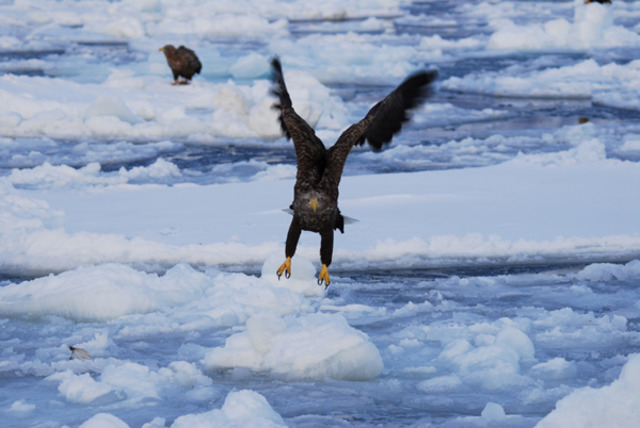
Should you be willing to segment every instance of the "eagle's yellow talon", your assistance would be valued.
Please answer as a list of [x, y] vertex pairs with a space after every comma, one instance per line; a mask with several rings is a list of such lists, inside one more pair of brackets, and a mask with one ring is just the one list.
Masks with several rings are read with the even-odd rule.
[[289, 279], [291, 275], [291, 257], [287, 257], [284, 263], [278, 268], [277, 273], [278, 278], [279, 280], [284, 272], [285, 278]]
[[330, 278], [327, 266], [323, 263], [320, 273], [318, 277], [318, 285], [322, 285], [324, 283], [326, 289], [330, 284]]

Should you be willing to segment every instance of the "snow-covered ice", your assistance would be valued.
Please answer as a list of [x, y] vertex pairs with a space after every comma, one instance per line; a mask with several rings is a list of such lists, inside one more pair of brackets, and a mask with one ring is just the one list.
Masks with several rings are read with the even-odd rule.
[[[563, 427], [640, 425], [640, 222], [640, 60], [640, 3], [616, 0], [610, 6], [571, 1], [304, 1], [25, 0], [0, 2], [0, 414], [6, 427], [281, 427], [340, 426]], [[296, 169], [292, 145], [281, 136], [270, 90], [269, 60], [280, 56], [295, 107], [328, 145], [412, 70], [438, 68], [435, 94], [382, 153], [357, 146], [350, 155], [340, 189], [340, 208], [355, 221], [336, 237], [331, 288], [316, 285], [319, 238], [303, 233], [289, 280], [274, 275], [282, 260]], [[189, 85], [175, 87], [159, 46], [186, 44], [198, 53], [204, 68]], [[70, 346], [84, 349], [91, 358], [71, 358]]]

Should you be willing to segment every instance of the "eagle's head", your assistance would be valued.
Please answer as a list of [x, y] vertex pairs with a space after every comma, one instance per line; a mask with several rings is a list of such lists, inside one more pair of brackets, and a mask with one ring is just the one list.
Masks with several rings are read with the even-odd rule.
[[302, 215], [325, 217], [331, 214], [335, 209], [335, 203], [332, 203], [331, 199], [322, 193], [315, 190], [310, 191], [299, 195], [298, 201], [296, 201], [294, 209]]
[[324, 205], [324, 198], [321, 194], [316, 191], [312, 191], [304, 195], [304, 199], [303, 206], [307, 212], [316, 214], [323, 211]]
[[295, 217], [297, 217], [303, 229], [318, 232], [327, 228], [334, 228], [335, 218], [337, 211], [337, 203], [329, 196], [321, 192], [314, 190], [310, 190], [305, 192], [298, 192], [291, 207]]

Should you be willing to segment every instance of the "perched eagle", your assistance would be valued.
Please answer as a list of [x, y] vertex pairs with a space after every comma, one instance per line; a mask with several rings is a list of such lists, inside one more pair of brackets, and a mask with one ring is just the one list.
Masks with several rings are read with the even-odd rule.
[[[173, 85], [182, 84], [188, 84], [189, 82], [196, 73], [200, 73], [202, 66], [200, 61], [194, 51], [184, 46], [180, 46], [176, 49], [173, 45], [168, 44], [158, 50], [163, 52], [166, 58], [168, 64], [173, 74], [174, 80]], [[185, 79], [178, 81], [179, 76], [185, 77], [183, 78]]]
[[366, 139], [375, 150], [380, 150], [383, 145], [390, 142], [394, 134], [400, 131], [403, 122], [409, 119], [407, 112], [421, 104], [430, 93], [429, 84], [436, 80], [437, 74], [435, 70], [419, 72], [410, 76], [384, 99], [371, 108], [362, 120], [352, 125], [342, 133], [335, 144], [327, 150], [310, 125], [295, 112], [284, 81], [281, 64], [277, 57], [272, 62], [274, 87], [272, 92], [280, 100], [272, 106], [279, 111], [279, 120], [285, 136], [293, 140], [297, 162], [297, 173], [294, 191], [294, 199], [291, 208], [293, 216], [287, 236], [285, 251], [286, 260], [277, 270], [278, 279], [284, 274], [289, 279], [291, 272], [291, 259], [295, 252], [302, 230], [317, 232], [321, 237], [320, 255], [322, 266], [318, 279], [318, 285], [324, 283], [327, 288], [330, 283], [328, 268], [332, 261], [334, 230], [337, 229], [344, 233], [344, 219], [338, 207], [338, 189], [345, 162], [354, 144], [362, 145]]

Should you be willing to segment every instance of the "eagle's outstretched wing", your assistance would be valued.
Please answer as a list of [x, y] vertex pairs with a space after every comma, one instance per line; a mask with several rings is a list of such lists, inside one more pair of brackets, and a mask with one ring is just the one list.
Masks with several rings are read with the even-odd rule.
[[400, 131], [403, 123], [409, 120], [408, 112], [422, 103], [431, 93], [430, 84], [436, 79], [438, 74], [436, 70], [430, 70], [416, 73], [410, 76], [384, 99], [372, 107], [364, 118], [359, 122], [352, 125], [343, 132], [335, 144], [328, 150], [327, 161], [327, 168], [324, 179], [332, 181], [332, 185], [338, 186], [346, 158], [354, 144], [363, 144], [366, 139], [375, 150], [380, 150], [383, 145], [390, 142], [394, 134]]
[[297, 161], [297, 178], [305, 180], [312, 184], [317, 184], [322, 176], [326, 163], [327, 150], [321, 140], [317, 137], [312, 127], [293, 110], [291, 99], [286, 87], [283, 76], [281, 64], [278, 58], [273, 58], [272, 63], [272, 79], [275, 85], [271, 92], [280, 100], [272, 107], [280, 112], [279, 119], [281, 127], [286, 137], [293, 140]]

